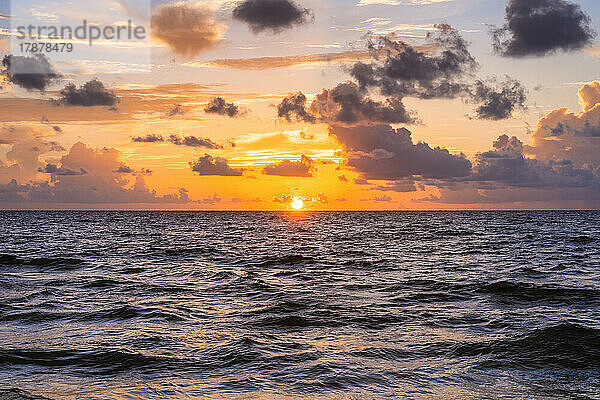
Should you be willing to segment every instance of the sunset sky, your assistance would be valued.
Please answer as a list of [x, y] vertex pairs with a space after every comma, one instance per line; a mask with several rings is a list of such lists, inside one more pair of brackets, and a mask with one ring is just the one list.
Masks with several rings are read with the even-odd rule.
[[[0, 105], [0, 208], [97, 209], [288, 210], [294, 206], [312, 210], [350, 210], [600, 208], [600, 50], [595, 32], [600, 30], [600, 5], [597, 0], [267, 0], [163, 2], [133, 1], [0, 1], [1, 50], [4, 57]], [[146, 40], [100, 40], [90, 46], [84, 39], [53, 40], [74, 45], [72, 53], [20, 54], [18, 26], [80, 26], [85, 19], [90, 26], [122, 26], [129, 21], [148, 30]], [[18, 65], [35, 68], [27, 74], [14, 68]]]

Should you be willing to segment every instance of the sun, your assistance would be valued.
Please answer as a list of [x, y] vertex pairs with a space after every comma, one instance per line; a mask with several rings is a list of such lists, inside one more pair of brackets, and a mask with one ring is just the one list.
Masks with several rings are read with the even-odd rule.
[[295, 210], [301, 210], [304, 206], [304, 201], [300, 198], [295, 197], [291, 203], [291, 207]]

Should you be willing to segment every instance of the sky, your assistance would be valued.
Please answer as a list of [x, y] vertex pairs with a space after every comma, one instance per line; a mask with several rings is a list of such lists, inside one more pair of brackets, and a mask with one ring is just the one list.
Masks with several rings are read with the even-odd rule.
[[[3, 57], [0, 96], [0, 209], [18, 209], [312, 210], [552, 209], [600, 209], [600, 51], [597, 34], [600, 29], [600, 4], [595, 0], [203, 0], [178, 2], [137, 0], [61, 1], [28, 0], [15, 2], [0, 0], [0, 51]], [[79, 27], [85, 23], [89, 37], [51, 37], [49, 27]], [[91, 27], [110, 32], [139, 28], [139, 37], [99, 37], [90, 44]], [[35, 42], [53, 44], [44, 51], [29, 52], [23, 47]], [[19, 34], [29, 26], [47, 28], [40, 37]]]

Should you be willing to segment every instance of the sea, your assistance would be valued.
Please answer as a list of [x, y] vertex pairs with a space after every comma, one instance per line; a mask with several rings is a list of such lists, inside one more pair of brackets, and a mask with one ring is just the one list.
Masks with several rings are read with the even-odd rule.
[[0, 398], [16, 398], [17, 390], [51, 399], [586, 399], [600, 399], [600, 211], [383, 212], [244, 212], [0, 211]]

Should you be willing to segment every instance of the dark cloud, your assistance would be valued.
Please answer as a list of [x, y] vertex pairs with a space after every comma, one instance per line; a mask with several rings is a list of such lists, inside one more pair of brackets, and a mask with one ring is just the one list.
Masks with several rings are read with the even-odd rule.
[[5, 55], [2, 61], [4, 68], [3, 73], [6, 77], [8, 81], [25, 89], [30, 90], [38, 90], [43, 91], [53, 83], [59, 79], [61, 75], [55, 71], [47, 57], [42, 54], [36, 54], [31, 57], [23, 56]]
[[297, 120], [312, 123], [316, 123], [316, 117], [309, 113], [306, 108], [307, 98], [303, 93], [300, 92], [290, 95], [283, 99], [281, 103], [277, 106], [278, 112], [278, 117], [283, 118], [290, 122], [293, 120]]
[[232, 118], [237, 117], [240, 113], [239, 107], [232, 103], [227, 103], [226, 100], [220, 97], [215, 97], [210, 101], [204, 110], [206, 113], [232, 117]]
[[351, 124], [367, 122], [382, 123], [412, 123], [416, 122], [414, 118], [405, 108], [401, 98], [394, 97], [390, 97], [383, 102], [379, 102], [366, 97], [356, 84], [351, 82], [342, 83], [330, 90], [325, 90], [320, 94], [317, 95], [310, 108], [311, 113], [317, 116], [319, 120], [329, 123], [344, 123]]
[[470, 54], [467, 43], [456, 30], [446, 23], [436, 25], [437, 31], [428, 33], [427, 38], [435, 50], [434, 54], [421, 51], [403, 41], [394, 40], [393, 37], [380, 37], [375, 41], [370, 41], [368, 45], [373, 57], [378, 61], [368, 64], [360, 62], [354, 65], [350, 73], [355, 78], [362, 89], [376, 87], [384, 96], [397, 96], [401, 97], [410, 96], [427, 99], [436, 98], [453, 98], [468, 92], [468, 86], [462, 80], [477, 69], [478, 65], [474, 57]]
[[[184, 146], [197, 148], [218, 149], [222, 149], [224, 146], [219, 145], [210, 139], [206, 138], [202, 138], [191, 136], [182, 137], [175, 135], [170, 135], [166, 140], [168, 142], [178, 146]], [[132, 142], [137, 143], [162, 143], [166, 141], [161, 135], [150, 134], [145, 136], [140, 136], [132, 138]]]
[[83, 168], [79, 168], [79, 170], [75, 170], [64, 167], [59, 167], [54, 164], [47, 164], [43, 171], [40, 171], [47, 173], [59, 176], [73, 176], [86, 175], [87, 171]]
[[406, 110], [400, 98], [391, 97], [382, 102], [375, 101], [365, 95], [354, 82], [342, 83], [330, 90], [325, 90], [317, 96], [307, 110], [306, 103], [306, 97], [301, 93], [288, 96], [278, 105], [278, 114], [280, 118], [284, 118], [288, 121], [295, 120], [312, 123], [318, 122], [354, 124], [367, 122], [382, 123], [412, 123], [417, 122], [412, 114]]
[[416, 176], [425, 178], [442, 179], [450, 179], [468, 176], [471, 171], [471, 163], [462, 155], [453, 155], [446, 150], [438, 147], [432, 148], [426, 143], [413, 143], [410, 131], [404, 128], [394, 129], [388, 125], [378, 125], [374, 126], [360, 126], [352, 127], [330, 126], [329, 133], [342, 145], [346, 159], [345, 166], [359, 173], [367, 180], [388, 180], [393, 181]]
[[476, 110], [476, 115], [478, 119], [499, 120], [510, 118], [515, 110], [524, 110], [527, 96], [526, 90], [518, 80], [507, 77], [504, 81], [500, 82], [493, 81], [485, 82], [481, 80], [477, 80], [473, 86], [472, 100], [479, 105]]
[[266, 166], [263, 170], [263, 174], [269, 175], [289, 177], [313, 177], [314, 167], [314, 161], [310, 158], [302, 154], [300, 161], [292, 161], [286, 160], [280, 163]]
[[112, 91], [106, 88], [102, 82], [97, 79], [93, 79], [78, 88], [73, 84], [68, 84], [65, 88], [60, 91], [60, 97], [57, 101], [57, 103], [62, 105], [79, 106], [91, 107], [92, 106], [115, 106], [119, 101], [117, 95]]
[[227, 27], [216, 22], [214, 12], [207, 8], [197, 7], [181, 2], [180, 3], [160, 5], [154, 10], [151, 19], [153, 37], [168, 45], [174, 53], [186, 57], [192, 57], [217, 45], [221, 40], [222, 33], [226, 31]]
[[167, 139], [171, 143], [180, 146], [184, 146], [197, 148], [218, 149], [222, 149], [222, 146], [218, 145], [210, 139], [206, 138], [200, 138], [193, 136], [189, 136], [182, 138], [176, 135], [172, 135]]
[[561, 50], [566, 51], [576, 50], [592, 44], [596, 34], [590, 26], [591, 20], [578, 4], [564, 0], [509, 0], [506, 10], [506, 23], [500, 28], [492, 31], [495, 51], [500, 54], [512, 57], [541, 56]]
[[192, 170], [194, 172], [201, 176], [243, 176], [243, 169], [235, 169], [230, 167], [226, 159], [219, 157], [213, 157], [207, 154], [196, 161], [189, 163]]
[[132, 142], [137, 143], [157, 143], [164, 142], [164, 138], [163, 137], [159, 135], [150, 134], [145, 136], [140, 136], [132, 138]]
[[277, 33], [295, 26], [304, 24], [309, 22], [313, 15], [310, 10], [300, 6], [291, 0], [245, 0], [236, 7], [233, 11], [234, 18], [248, 24], [253, 33], [259, 33], [266, 30]]

